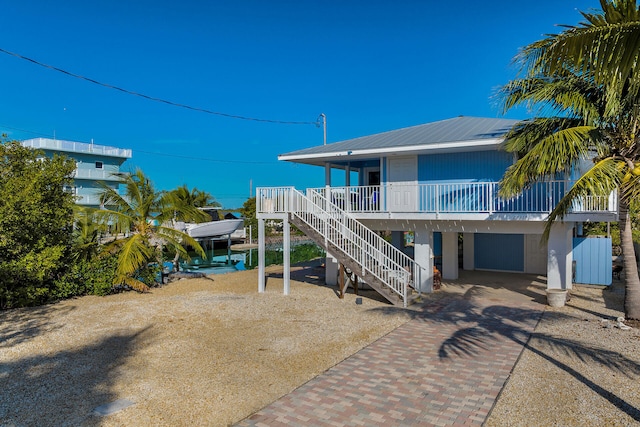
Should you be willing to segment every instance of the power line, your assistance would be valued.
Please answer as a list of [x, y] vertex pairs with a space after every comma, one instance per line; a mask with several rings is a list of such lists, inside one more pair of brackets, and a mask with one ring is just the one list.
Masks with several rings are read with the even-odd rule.
[[223, 160], [208, 158], [197, 156], [189, 156], [170, 153], [164, 153], [145, 151], [136, 149], [132, 151], [139, 153], [170, 157], [175, 158], [179, 158], [193, 160], [200, 160], [219, 163], [238, 164], [251, 164], [255, 165], [260, 164], [269, 164], [273, 165], [279, 162], [255, 161], [250, 161], [228, 160]]
[[0, 123], [0, 127], [4, 128], [32, 134], [48, 137], [51, 135], [43, 133], [39, 132], [31, 131], [23, 129], [12, 127], [1, 124]]
[[[235, 164], [264, 165], [270, 165], [277, 164], [277, 161], [253, 161], [231, 160], [226, 160], [216, 159], [198, 156], [190, 156], [171, 153], [165, 153], [141, 150], [136, 149], [132, 151], [138, 153], [184, 159], [205, 161], [217, 163]], [[40, 135], [51, 139], [51, 135], [39, 132], [22, 129], [0, 124], [0, 129], [5, 128], [33, 134]], [[86, 141], [75, 141], [79, 142], [90, 143]]]
[[94, 84], [119, 91], [131, 95], [137, 96], [151, 101], [163, 103], [169, 105], [209, 114], [238, 119], [252, 121], [281, 124], [302, 125], [311, 125], [320, 126], [320, 122], [317, 120], [313, 122], [309, 121], [286, 121], [256, 118], [219, 112], [175, 102], [147, 95], [102, 82], [77, 74], [68, 71], [48, 64], [43, 63], [28, 57], [0, 48], [0, 52], [7, 54], [32, 63], [42, 67], [50, 69], [78, 79], [84, 80]]

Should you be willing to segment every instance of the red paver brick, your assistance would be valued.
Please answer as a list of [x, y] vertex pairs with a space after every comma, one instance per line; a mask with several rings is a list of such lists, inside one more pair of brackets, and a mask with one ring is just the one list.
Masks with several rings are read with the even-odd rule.
[[[248, 418], [240, 422], [236, 426], [313, 425], [323, 426], [426, 425], [446, 426], [455, 425], [482, 425], [522, 350], [522, 345], [510, 339], [516, 330], [520, 340], [533, 330], [543, 310], [540, 305], [524, 305], [479, 300], [472, 304], [468, 301], [452, 299], [426, 307], [418, 316], [302, 386]], [[530, 317], [521, 324], [507, 317], [522, 318], [523, 312]], [[469, 339], [456, 341], [457, 336]]]

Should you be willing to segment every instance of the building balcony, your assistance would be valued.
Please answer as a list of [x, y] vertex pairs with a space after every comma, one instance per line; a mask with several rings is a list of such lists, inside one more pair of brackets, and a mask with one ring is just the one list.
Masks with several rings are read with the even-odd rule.
[[35, 138], [21, 142], [24, 146], [36, 149], [61, 151], [64, 152], [79, 153], [122, 158], [127, 159], [132, 157], [132, 150], [100, 145], [68, 141], [43, 138]]
[[[572, 183], [567, 181], [550, 181], [535, 184], [516, 197], [505, 199], [498, 196], [498, 182], [458, 182], [419, 184], [387, 184], [375, 186], [361, 186], [327, 187], [307, 189], [306, 195], [324, 208], [336, 207], [362, 218], [431, 219], [508, 220], [544, 220], [570, 188]], [[590, 196], [574, 202], [566, 219], [572, 221], [617, 221], [617, 193], [613, 193], [608, 196]], [[278, 212], [282, 203], [286, 203], [286, 196], [282, 193], [287, 188], [273, 189], [263, 188], [259, 195], [261, 212]]]
[[76, 204], [83, 206], [100, 206], [100, 195], [98, 194], [79, 194], [77, 195], [76, 196]]
[[106, 170], [102, 169], [76, 169], [73, 176], [76, 179], [98, 180], [107, 181], [119, 181], [120, 179], [111, 171]]

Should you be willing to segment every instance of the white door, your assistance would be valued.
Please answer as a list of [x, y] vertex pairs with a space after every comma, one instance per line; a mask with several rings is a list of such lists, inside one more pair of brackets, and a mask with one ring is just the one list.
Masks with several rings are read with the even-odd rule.
[[389, 208], [391, 212], [416, 212], [417, 186], [417, 157], [402, 157], [400, 158], [389, 158], [388, 162], [389, 170], [388, 176], [389, 192], [388, 198]]
[[532, 274], [540, 274], [547, 275], [547, 249], [546, 245], [540, 245], [542, 235], [535, 235], [525, 234], [525, 272]]

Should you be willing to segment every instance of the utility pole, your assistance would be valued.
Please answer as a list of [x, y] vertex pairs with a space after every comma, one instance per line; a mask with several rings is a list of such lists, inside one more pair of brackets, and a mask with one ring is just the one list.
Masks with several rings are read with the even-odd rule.
[[322, 118], [323, 128], [323, 145], [326, 145], [327, 141], [327, 122], [326, 115], [323, 113], [321, 113], [318, 118]]

